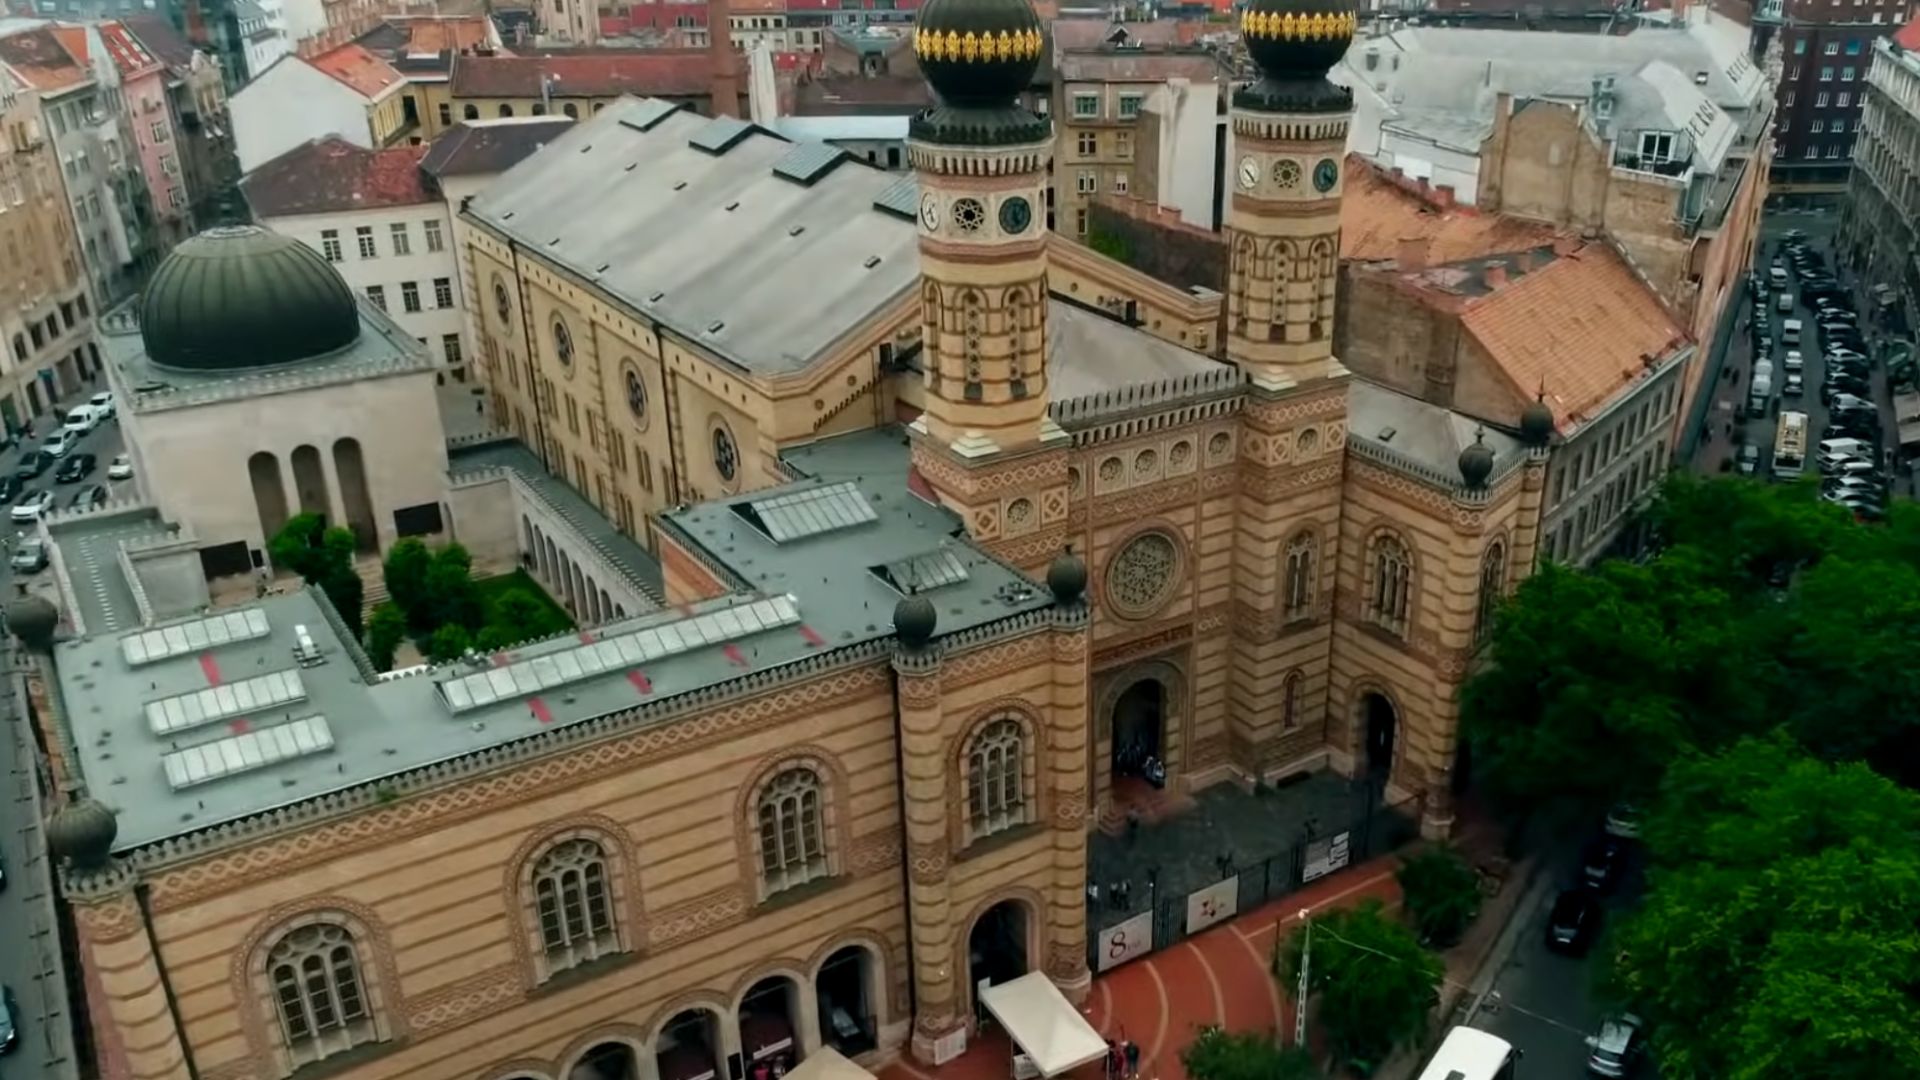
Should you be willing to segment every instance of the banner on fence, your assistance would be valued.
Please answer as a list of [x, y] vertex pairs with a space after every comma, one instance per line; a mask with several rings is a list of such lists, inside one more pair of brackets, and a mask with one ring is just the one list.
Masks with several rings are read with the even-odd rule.
[[1239, 879], [1236, 875], [1188, 894], [1186, 932], [1191, 935], [1233, 916], [1237, 913], [1238, 885]]
[[1098, 971], [1104, 972], [1153, 950], [1153, 922], [1151, 909], [1137, 914], [1109, 928], [1102, 932], [1100, 953], [1098, 959]]
[[1309, 842], [1306, 849], [1301, 882], [1309, 882], [1347, 866], [1351, 856], [1349, 832], [1342, 832], [1330, 837]]

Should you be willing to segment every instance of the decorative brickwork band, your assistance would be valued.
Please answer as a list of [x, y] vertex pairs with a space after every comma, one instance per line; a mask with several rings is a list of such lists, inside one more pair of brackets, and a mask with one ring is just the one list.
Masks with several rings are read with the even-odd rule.
[[949, 844], [942, 840], [909, 844], [910, 872], [914, 882], [928, 885], [937, 884], [945, 880], [950, 863]]

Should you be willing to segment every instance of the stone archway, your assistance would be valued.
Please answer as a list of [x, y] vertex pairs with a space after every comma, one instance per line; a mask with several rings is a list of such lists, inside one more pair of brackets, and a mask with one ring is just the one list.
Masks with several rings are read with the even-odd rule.
[[840, 947], [826, 957], [812, 976], [812, 990], [818, 1003], [820, 1033], [825, 1044], [850, 1057], [877, 1049], [879, 1029], [887, 1006], [883, 962], [874, 947], [863, 942], [854, 942]]
[[720, 1015], [709, 1006], [695, 1005], [683, 1010], [666, 1021], [654, 1042], [658, 1080], [716, 1080], [723, 1075], [722, 1062], [724, 1044], [721, 1038]]
[[1000, 900], [979, 913], [968, 929], [964, 991], [966, 1000], [971, 1002], [976, 1021], [980, 1019], [979, 987], [984, 982], [994, 986], [1015, 979], [1035, 969], [1033, 943], [1039, 914], [1025, 899], [1011, 897]]
[[736, 1011], [740, 1052], [749, 1080], [764, 1072], [783, 1074], [799, 1062], [804, 1052], [802, 1033], [805, 1012], [801, 1003], [802, 986], [792, 975], [770, 974], [754, 983], [741, 998]]
[[623, 1042], [610, 1041], [600, 1043], [588, 1049], [566, 1074], [566, 1080], [641, 1080], [638, 1059], [634, 1049]]
[[332, 450], [335, 476], [339, 489], [345, 523], [354, 533], [357, 548], [363, 552], [378, 550], [378, 528], [361, 446], [357, 439], [347, 437], [336, 440]]
[[1384, 692], [1374, 689], [1363, 692], [1360, 699], [1359, 714], [1362, 753], [1360, 764], [1367, 779], [1378, 788], [1383, 788], [1391, 780], [1399, 736], [1399, 714], [1397, 708]]
[[291, 457], [295, 491], [300, 512], [317, 514], [324, 519], [331, 520], [331, 509], [323, 463], [318, 449], [308, 443], [294, 448]]
[[[1136, 663], [1095, 677], [1099, 688], [1095, 706], [1096, 737], [1091, 747], [1096, 807], [1108, 807], [1115, 797], [1115, 788], [1138, 785], [1147, 790], [1162, 787], [1176, 788], [1184, 762], [1188, 685], [1180, 659], [1165, 657]], [[1146, 783], [1144, 762], [1129, 745], [1139, 747], [1158, 762], [1160, 773], [1155, 784]]]
[[262, 544], [269, 544], [287, 521], [289, 514], [285, 488], [278, 457], [270, 452], [260, 450], [249, 457], [247, 466], [263, 537]]

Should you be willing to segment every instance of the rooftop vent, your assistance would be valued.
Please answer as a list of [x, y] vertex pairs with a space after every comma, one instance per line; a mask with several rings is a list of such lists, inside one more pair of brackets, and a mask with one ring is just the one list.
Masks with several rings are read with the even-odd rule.
[[664, 298], [666, 294], [662, 291], [657, 291], [651, 294], [650, 294], [648, 299], [649, 303], [657, 303]]
[[711, 334], [716, 334], [722, 331], [726, 325], [724, 321], [717, 320], [708, 325], [706, 333]]
[[882, 261], [879, 256], [869, 256], [863, 262], [863, 267], [870, 270], [878, 266]]
[[296, 642], [294, 650], [295, 659], [301, 667], [313, 667], [325, 663], [325, 658], [306, 625], [300, 624], [294, 627]]
[[805, 232], [805, 225], [794, 225], [788, 231], [789, 237], [797, 237]]
[[725, 210], [729, 212], [736, 211], [740, 204], [737, 200], [729, 203], [725, 206]]
[[687, 185], [687, 181], [683, 180], [674, 183], [672, 190], [677, 191], [683, 190]]

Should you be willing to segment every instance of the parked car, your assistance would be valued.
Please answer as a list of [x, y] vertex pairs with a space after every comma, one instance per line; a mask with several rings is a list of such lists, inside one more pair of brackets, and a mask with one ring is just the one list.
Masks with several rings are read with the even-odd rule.
[[1625, 870], [1627, 855], [1626, 841], [1603, 832], [1586, 846], [1583, 852], [1582, 867], [1582, 879], [1587, 886], [1602, 892], [1608, 891], [1617, 885]]
[[74, 407], [68, 412], [65, 418], [63, 430], [79, 435], [83, 435], [93, 430], [103, 418], [102, 414], [89, 403]]
[[94, 470], [97, 464], [97, 456], [91, 453], [74, 453], [63, 460], [55, 473], [55, 481], [61, 483], [73, 483], [82, 479]]
[[103, 391], [94, 394], [89, 399], [88, 404], [94, 408], [102, 420], [113, 418], [117, 412], [113, 394], [109, 391]]
[[68, 429], [63, 429], [50, 436], [41, 443], [41, 451], [56, 458], [65, 456], [75, 448], [79, 440], [78, 434]]
[[112, 480], [124, 480], [133, 478], [133, 467], [130, 456], [124, 453], [115, 456], [108, 468], [108, 477]]
[[1800, 372], [1804, 370], [1804, 357], [1802, 352], [1798, 350], [1787, 350], [1784, 356], [1783, 363], [1783, 370], [1790, 373], [1795, 372]]
[[23, 454], [13, 475], [18, 479], [23, 481], [37, 479], [52, 465], [55, 459], [36, 447]]
[[1877, 408], [1874, 403], [1861, 396], [1843, 392], [1834, 394], [1831, 404], [1833, 410], [1858, 410], [1877, 413]]
[[1776, 295], [1775, 308], [1778, 313], [1785, 314], [1792, 312], [1794, 308], [1794, 301], [1791, 292], [1783, 290]]
[[11, 986], [0, 986], [0, 1053], [12, 1052], [18, 1046], [18, 1007]]
[[1632, 1014], [1615, 1014], [1605, 1018], [1598, 1033], [1586, 1040], [1590, 1053], [1587, 1066], [1590, 1073], [1613, 1080], [1622, 1080], [1631, 1075], [1647, 1048], [1643, 1020]]
[[48, 566], [49, 558], [45, 541], [36, 537], [23, 540], [15, 550], [10, 559], [11, 569], [18, 574], [31, 574], [36, 573]]
[[1788, 397], [1801, 397], [1804, 391], [1804, 380], [1802, 375], [1798, 373], [1787, 373], [1784, 378], [1782, 394]]
[[1740, 450], [1737, 461], [1738, 472], [1742, 475], [1752, 476], [1758, 472], [1759, 464], [1759, 448], [1752, 444], [1745, 444]]
[[1551, 950], [1574, 956], [1584, 955], [1590, 948], [1598, 934], [1604, 916], [1598, 895], [1591, 889], [1577, 887], [1561, 891], [1550, 912], [1546, 932], [1546, 945]]
[[1604, 824], [1604, 831], [1608, 835], [1626, 839], [1637, 839], [1640, 834], [1640, 825], [1641, 817], [1638, 808], [1628, 803], [1618, 803], [1608, 811]]
[[39, 489], [23, 493], [10, 512], [12, 520], [17, 523], [29, 523], [37, 521], [43, 514], [54, 507], [54, 494], [49, 490]]
[[23, 483], [20, 477], [13, 475], [0, 476], [0, 505], [12, 502], [20, 493]]
[[75, 509], [90, 509], [105, 505], [110, 501], [110, 493], [105, 484], [92, 484], [78, 490], [72, 496], [69, 507]]

